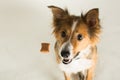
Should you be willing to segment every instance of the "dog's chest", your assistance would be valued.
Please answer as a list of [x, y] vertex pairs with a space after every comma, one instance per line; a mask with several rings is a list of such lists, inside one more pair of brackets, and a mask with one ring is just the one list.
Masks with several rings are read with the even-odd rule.
[[71, 80], [86, 80], [87, 76], [87, 70], [84, 70], [84, 71], [76, 73], [77, 74], [73, 74], [75, 73], [71, 74]]

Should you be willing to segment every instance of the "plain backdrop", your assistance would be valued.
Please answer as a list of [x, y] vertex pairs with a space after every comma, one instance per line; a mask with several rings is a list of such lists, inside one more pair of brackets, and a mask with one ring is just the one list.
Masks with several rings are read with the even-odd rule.
[[[120, 0], [0, 0], [0, 80], [64, 80], [64, 78], [62, 72], [61, 72], [56, 64], [56, 62], [54, 52], [54, 48], [53, 50], [55, 40], [53, 35], [52, 34], [52, 15], [51, 10], [46, 6], [53, 5], [63, 8], [68, 8], [68, 9], [71, 14], [80, 15], [82, 11], [84, 13], [85, 13], [90, 9], [95, 8], [99, 8], [101, 25], [102, 27], [102, 33], [100, 39], [100, 43], [96, 46], [98, 46], [98, 62], [96, 70], [95, 79], [96, 80], [119, 80], [120, 78], [120, 25]], [[41, 44], [42, 42], [46, 42], [50, 43], [50, 53], [46, 54], [42, 53], [40, 53]]]

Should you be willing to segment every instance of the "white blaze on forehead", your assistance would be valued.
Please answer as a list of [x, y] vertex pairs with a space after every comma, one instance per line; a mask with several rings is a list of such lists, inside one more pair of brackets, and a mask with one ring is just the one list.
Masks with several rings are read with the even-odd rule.
[[69, 43], [72, 36], [75, 29], [78, 22], [77, 20], [75, 21], [73, 21], [72, 28], [71, 37], [70, 35], [69, 41]]
[[72, 33], [74, 31], [78, 22], [79, 21], [74, 21], [72, 27]]

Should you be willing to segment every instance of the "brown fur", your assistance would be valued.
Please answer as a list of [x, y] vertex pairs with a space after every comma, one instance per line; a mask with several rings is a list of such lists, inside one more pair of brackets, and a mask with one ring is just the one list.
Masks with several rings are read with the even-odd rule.
[[[101, 30], [99, 29], [101, 28], [99, 22], [99, 17], [98, 19], [99, 13], [98, 9], [93, 9], [89, 11], [85, 15], [81, 14], [81, 16], [78, 16], [70, 15], [68, 11], [66, 10], [64, 10], [58, 7], [52, 6], [50, 6], [48, 7], [52, 9], [53, 17], [53, 32], [55, 36], [56, 40], [55, 49], [56, 56], [58, 64], [60, 63], [61, 59], [61, 58], [58, 53], [59, 53], [59, 49], [62, 45], [62, 44], [68, 40], [69, 40], [70, 36], [72, 35], [71, 39], [70, 40], [73, 46], [73, 51], [74, 55], [78, 54], [76, 53], [84, 49], [85, 49], [90, 43], [92, 47], [91, 48], [92, 51], [89, 56], [85, 56], [86, 58], [90, 58], [93, 62], [93, 66], [88, 70], [87, 75], [87, 79], [85, 80], [92, 80], [95, 66], [96, 61], [97, 57], [96, 45], [99, 39], [98, 37], [100, 33]], [[72, 25], [74, 21], [78, 21], [76, 27], [74, 31], [72, 33]], [[83, 40], [79, 41], [77, 40], [77, 36], [78, 34], [82, 34], [83, 36]], [[65, 73], [64, 72], [65, 77], [65, 80], [71, 80], [70, 75], [69, 75]], [[63, 30], [66, 34], [66, 37], [64, 38], [61, 37], [61, 34]]]

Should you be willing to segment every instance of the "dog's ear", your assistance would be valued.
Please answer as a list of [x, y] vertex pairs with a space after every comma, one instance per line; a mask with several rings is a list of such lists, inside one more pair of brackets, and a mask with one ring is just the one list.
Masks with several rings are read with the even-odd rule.
[[52, 11], [54, 18], [59, 19], [63, 18], [64, 17], [68, 14], [68, 11], [66, 10], [64, 10], [58, 7], [54, 6], [49, 6], [47, 7], [52, 9]]
[[99, 12], [98, 8], [94, 8], [96, 9], [93, 9], [89, 11], [88, 12], [85, 16], [85, 18], [84, 18], [86, 23], [87, 23], [89, 30], [90, 38], [93, 45], [97, 45], [96, 44], [99, 40], [99, 36], [98, 38], [100, 31], [101, 33], [101, 27], [99, 21]]
[[98, 25], [99, 23], [99, 17], [98, 19], [99, 15], [99, 11], [98, 8], [95, 8], [89, 11], [88, 12], [85, 16], [85, 18], [86, 22], [89, 27], [94, 27]]

